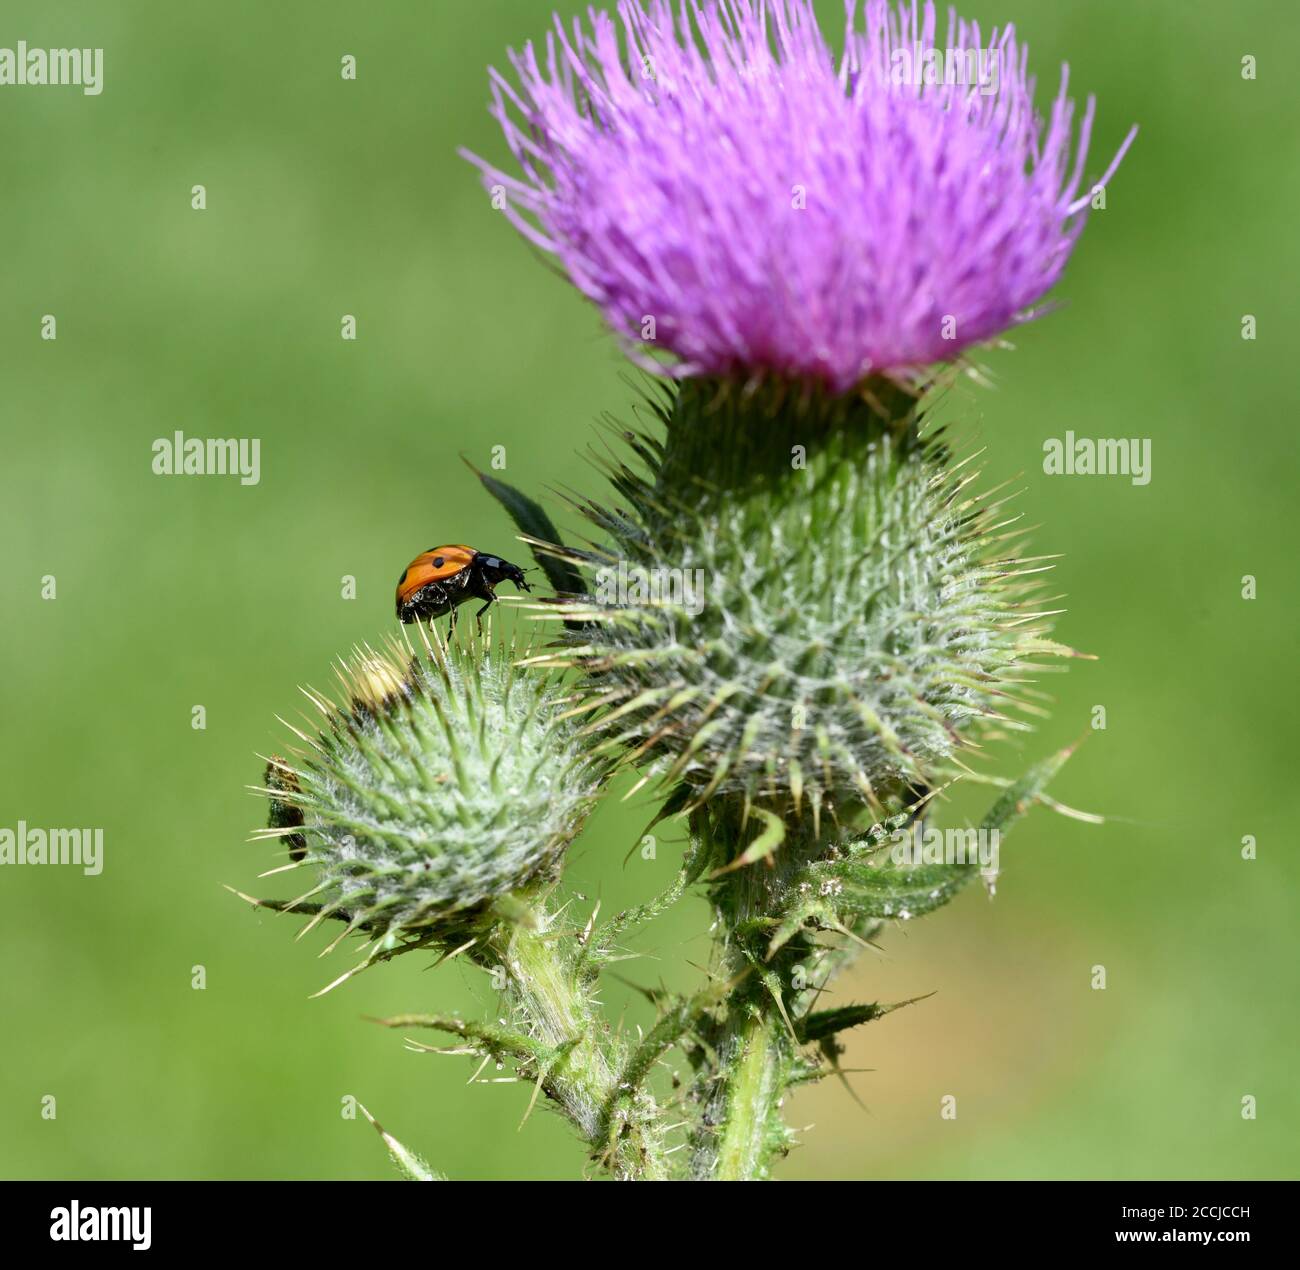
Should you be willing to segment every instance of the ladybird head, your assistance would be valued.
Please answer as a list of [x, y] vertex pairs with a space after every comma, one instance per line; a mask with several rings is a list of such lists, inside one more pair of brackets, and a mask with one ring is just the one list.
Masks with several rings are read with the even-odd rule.
[[522, 568], [499, 557], [488, 555], [480, 555], [477, 562], [487, 578], [494, 585], [504, 580], [508, 580], [524, 591], [532, 591], [527, 582]]

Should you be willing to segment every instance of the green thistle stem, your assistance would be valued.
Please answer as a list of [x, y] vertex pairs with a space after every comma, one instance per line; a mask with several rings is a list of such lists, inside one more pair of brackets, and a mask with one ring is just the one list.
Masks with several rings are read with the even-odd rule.
[[780, 1107], [784, 1092], [784, 1075], [789, 1065], [783, 1053], [785, 1047], [780, 1030], [782, 1025], [772, 1009], [758, 1009], [735, 1033], [722, 1068], [726, 1102], [725, 1117], [712, 1176], [716, 1180], [754, 1180], [767, 1177], [774, 1150], [772, 1128], [780, 1122]]
[[583, 975], [572, 935], [554, 931], [554, 920], [542, 903], [515, 898], [511, 920], [500, 924], [477, 959], [488, 970], [505, 967], [507, 1000], [531, 1038], [542, 1046], [545, 1057], [516, 1055], [520, 1074], [538, 1081], [543, 1092], [561, 1108], [592, 1151], [594, 1161], [620, 1178], [655, 1180], [668, 1177], [661, 1115], [651, 1096], [640, 1090], [623, 1091], [620, 1073], [626, 1058], [622, 1045], [612, 1037], [593, 999], [594, 984]]
[[[700, 1080], [698, 1094], [704, 1104], [692, 1162], [692, 1177], [701, 1180], [754, 1180], [768, 1177], [773, 1159], [789, 1150], [792, 1138], [781, 1117], [781, 1107], [795, 1072], [796, 1044], [783, 1008], [795, 966], [811, 949], [805, 935], [796, 936], [769, 959], [766, 936], [780, 896], [806, 865], [807, 853], [792, 846], [777, 855], [771, 867], [758, 863], [731, 870], [718, 877], [711, 891], [721, 942], [719, 977], [733, 985], [726, 1012], [708, 1038], [716, 1055], [716, 1063]], [[692, 829], [702, 837], [714, 862], [734, 862], [751, 830], [744, 827], [743, 807], [724, 799], [692, 817]]]

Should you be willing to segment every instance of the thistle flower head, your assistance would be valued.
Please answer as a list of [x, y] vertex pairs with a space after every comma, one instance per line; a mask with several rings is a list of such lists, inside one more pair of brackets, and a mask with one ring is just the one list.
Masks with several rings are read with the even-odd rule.
[[857, 0], [846, 0], [845, 47], [837, 60], [817, 23], [810, 0], [620, 0], [617, 19], [598, 11], [568, 32], [558, 18], [541, 51], [530, 44], [511, 56], [519, 87], [493, 70], [493, 110], [522, 174], [514, 178], [475, 158], [489, 187], [503, 187], [506, 215], [529, 240], [556, 257], [580, 291], [599, 306], [635, 357], [666, 349], [675, 374], [808, 377], [844, 392], [871, 374], [909, 375], [1021, 322], [1058, 279], [1081, 229], [1089, 193], [1079, 196], [1094, 111], [1090, 98], [1077, 134], [1064, 71], [1046, 123], [1035, 112], [1024, 50], [1010, 26], [983, 41], [978, 26], [950, 17], [946, 46], [937, 46], [934, 6], [869, 0], [859, 25]]
[[315, 883], [300, 899], [301, 911], [336, 917], [373, 937], [375, 949], [408, 939], [456, 938], [497, 898], [550, 875], [591, 808], [604, 768], [578, 745], [577, 728], [562, 717], [566, 698], [552, 676], [516, 667], [522, 650], [479, 636], [445, 644], [422, 628], [419, 650], [393, 639], [382, 651], [363, 649], [337, 667], [342, 694], [337, 703], [307, 689], [322, 719], [315, 731], [294, 730], [305, 746], [293, 759], [273, 758], [265, 789], [272, 801], [268, 838], [288, 842], [291, 859], [314, 875]]

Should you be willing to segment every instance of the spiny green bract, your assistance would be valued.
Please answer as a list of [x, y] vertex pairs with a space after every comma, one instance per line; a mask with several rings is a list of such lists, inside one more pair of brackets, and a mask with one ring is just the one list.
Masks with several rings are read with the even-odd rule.
[[611, 749], [625, 751], [666, 781], [685, 785], [698, 801], [732, 793], [786, 811], [789, 807], [896, 809], [967, 741], [1002, 714], [1033, 653], [1052, 651], [1026, 607], [1025, 562], [1015, 560], [999, 505], [967, 491], [971, 479], [937, 436], [919, 439], [916, 402], [837, 402], [689, 383], [654, 404], [668, 435], [662, 444], [634, 432], [623, 435], [650, 470], [606, 463], [621, 501], [617, 511], [586, 502], [580, 509], [601, 531], [598, 551], [569, 554], [588, 570], [590, 593], [563, 607], [568, 621], [587, 623], [567, 636], [570, 647], [550, 660], [582, 667], [597, 730]]
[[301, 897], [301, 911], [337, 918], [381, 941], [459, 937], [492, 900], [550, 875], [585, 818], [603, 776], [603, 764], [586, 753], [573, 724], [561, 717], [569, 702], [552, 675], [518, 668], [519, 648], [466, 634], [444, 645], [436, 633], [419, 628], [423, 646], [418, 651], [393, 639], [384, 651], [359, 650], [336, 671], [345, 695], [339, 705], [305, 689], [325, 720], [316, 735], [293, 729], [307, 747], [293, 761], [272, 758], [265, 791], [271, 798], [271, 826], [262, 836], [288, 842], [298, 865], [316, 874], [316, 884]]

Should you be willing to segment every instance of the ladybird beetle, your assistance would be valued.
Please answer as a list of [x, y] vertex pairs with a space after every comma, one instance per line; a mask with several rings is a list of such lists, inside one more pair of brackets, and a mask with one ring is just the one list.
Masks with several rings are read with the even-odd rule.
[[496, 598], [494, 587], [505, 579], [513, 582], [519, 590], [531, 591], [521, 568], [497, 556], [481, 552], [462, 544], [434, 547], [420, 554], [406, 567], [398, 581], [396, 593], [396, 616], [407, 624], [437, 617], [450, 612], [454, 626], [456, 607], [468, 599], [477, 598], [485, 601], [475, 617], [480, 618]]

